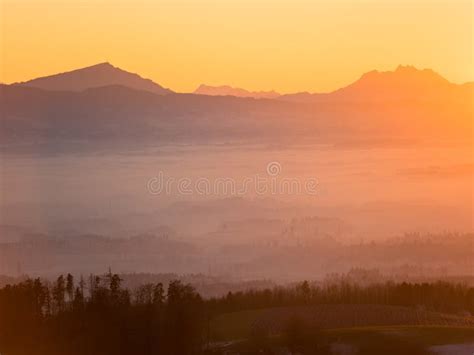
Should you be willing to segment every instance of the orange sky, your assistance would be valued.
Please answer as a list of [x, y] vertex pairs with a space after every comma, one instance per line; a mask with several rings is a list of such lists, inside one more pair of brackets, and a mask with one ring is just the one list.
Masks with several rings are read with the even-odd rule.
[[106, 61], [127, 70], [138, 73], [176, 91], [192, 91], [201, 83], [215, 85], [228, 84], [254, 90], [274, 89], [283, 92], [308, 91], [319, 92], [332, 90], [356, 80], [362, 73], [373, 69], [392, 70], [399, 64], [411, 64], [421, 68], [432, 68], [453, 82], [474, 81], [473, 56], [473, 2], [454, 0], [435, 1], [425, 0], [372, 1], [248, 0], [155, 0], [0, 0], [1, 37], [0, 81], [8, 83], [74, 69]]

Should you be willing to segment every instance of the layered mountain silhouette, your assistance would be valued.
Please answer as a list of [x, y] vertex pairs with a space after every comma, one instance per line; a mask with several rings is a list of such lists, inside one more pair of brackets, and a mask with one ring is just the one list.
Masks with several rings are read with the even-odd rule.
[[[380, 72], [375, 70], [364, 74], [352, 84], [329, 93], [310, 93], [306, 92], [281, 95], [274, 91], [251, 91], [226, 85], [218, 86], [200, 85], [192, 94], [215, 96], [231, 96], [243, 98], [256, 98], [277, 99], [286, 101], [315, 103], [330, 101], [361, 102], [387, 102], [405, 100], [441, 100], [461, 98], [465, 99], [467, 94], [472, 94], [474, 83], [467, 83], [463, 85], [453, 84], [431, 69], [419, 70], [412, 66], [400, 66], [393, 71]], [[148, 79], [143, 78], [137, 74], [127, 72], [106, 62], [95, 65], [63, 73], [38, 78], [12, 85], [26, 86], [55, 91], [81, 91], [93, 88], [116, 85], [127, 87], [135, 90], [146, 91], [160, 95], [166, 95], [174, 92]]]
[[194, 94], [214, 96], [231, 96], [249, 98], [264, 98], [271, 99], [276, 98], [280, 96], [280, 94], [274, 91], [249, 91], [245, 89], [232, 87], [227, 85], [219, 86], [211, 86], [202, 84], [193, 92]]
[[128, 87], [137, 90], [148, 91], [160, 95], [172, 93], [172, 91], [163, 87], [148, 79], [145, 79], [136, 74], [128, 72], [114, 66], [106, 62], [95, 65], [63, 73], [43, 77], [20, 83], [14, 85], [18, 85], [38, 88], [46, 90], [63, 91], [82, 91], [86, 89], [114, 85], [119, 85]]
[[69, 151], [110, 149], [114, 151], [134, 149], [163, 144], [262, 143], [272, 144], [313, 143], [341, 145], [351, 144], [374, 145], [433, 140], [459, 142], [472, 142], [473, 93], [474, 84], [459, 85], [451, 83], [431, 70], [418, 70], [412, 67], [400, 67], [392, 72], [372, 72], [365, 74], [353, 84], [328, 94], [313, 94], [303, 93], [280, 96], [274, 99], [257, 100], [252, 97], [219, 96], [173, 93], [150, 81], [107, 64], [99, 65], [18, 84], [0, 85], [0, 140], [3, 151], [34, 153], [43, 151], [63, 154]]

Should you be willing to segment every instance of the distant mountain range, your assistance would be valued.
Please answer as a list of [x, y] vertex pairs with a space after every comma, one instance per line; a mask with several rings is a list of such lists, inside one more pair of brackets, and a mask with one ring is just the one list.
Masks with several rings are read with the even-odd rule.
[[385, 72], [373, 71], [363, 74], [360, 79], [349, 85], [329, 93], [301, 93], [289, 94], [280, 96], [280, 100], [285, 100], [303, 102], [310, 102], [333, 101], [345, 102], [392, 101], [408, 100], [429, 101], [448, 100], [457, 99], [464, 100], [473, 94], [474, 83], [468, 83], [461, 85], [451, 83], [447, 80], [437, 73], [430, 69], [419, 70], [412, 66], [400, 66], [394, 71], [389, 71]]
[[114, 85], [119, 85], [131, 88], [137, 90], [148, 91], [160, 95], [170, 94], [172, 91], [161, 86], [148, 79], [145, 79], [136, 74], [128, 72], [114, 66], [106, 62], [95, 65], [63, 73], [42, 77], [25, 82], [13, 84], [16, 85], [25, 86], [38, 88], [46, 90], [63, 91], [81, 91], [92, 88]]
[[250, 98], [264, 98], [271, 99], [276, 98], [280, 96], [280, 94], [274, 91], [260, 91], [254, 92], [239, 88], [235, 88], [227, 85], [221, 86], [210, 86], [202, 84], [192, 93], [196, 94], [214, 96], [230, 96]]
[[[429, 69], [419, 70], [412, 66], [399, 66], [396, 70], [384, 72], [374, 71], [363, 74], [360, 79], [349, 85], [329, 93], [311, 93], [305, 92], [281, 95], [274, 91], [251, 91], [226, 85], [218, 86], [200, 85], [192, 94], [215, 96], [231, 96], [243, 98], [274, 99], [296, 102], [348, 101], [353, 102], [382, 101], [417, 100], [440, 100], [461, 98], [465, 99], [465, 93], [472, 94], [474, 86], [472, 82], [461, 85], [453, 84], [435, 72]], [[174, 92], [150, 80], [113, 66], [109, 63], [102, 63], [95, 65], [67, 72], [38, 78], [11, 85], [32, 87], [52, 91], [83, 91], [87, 89], [117, 85], [127, 87], [135, 90], [146, 91], [159, 95], [171, 94]]]
[[186, 144], [241, 143], [294, 144], [299, 143], [376, 145], [403, 142], [443, 141], [472, 142], [472, 127], [474, 83], [459, 85], [451, 83], [431, 70], [418, 70], [412, 67], [399, 67], [393, 72], [369, 72], [352, 84], [330, 93], [322, 94], [300, 93], [270, 97], [276, 93], [254, 93], [244, 90], [226, 87], [200, 87], [199, 95], [175, 93], [147, 79], [104, 63], [90, 67], [10, 85], [0, 85], [0, 146], [4, 152], [64, 153], [71, 151], [96, 151], [101, 149], [126, 150], [166, 144], [182, 143]]

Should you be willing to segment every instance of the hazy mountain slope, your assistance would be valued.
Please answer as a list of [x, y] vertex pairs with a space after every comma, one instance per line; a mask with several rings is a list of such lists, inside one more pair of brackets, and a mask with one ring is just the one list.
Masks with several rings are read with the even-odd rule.
[[16, 84], [19, 85], [40, 88], [45, 90], [66, 91], [81, 91], [90, 88], [113, 85], [120, 85], [139, 90], [148, 91], [159, 95], [170, 94], [172, 91], [161, 86], [148, 79], [145, 79], [136, 74], [128, 72], [113, 66], [109, 63], [102, 63], [96, 65], [67, 72], [39, 78], [25, 82]]
[[432, 102], [449, 101], [462, 102], [468, 100], [472, 100], [473, 87], [472, 83], [461, 85], [451, 83], [435, 72], [429, 69], [419, 70], [411, 66], [399, 66], [396, 70], [384, 72], [374, 71], [363, 74], [360, 79], [353, 83], [330, 93], [319, 93], [311, 94], [306, 92], [279, 96], [281, 100], [304, 102], [339, 101], [350, 102], [383, 102], [406, 101], [427, 101]]
[[274, 91], [250, 91], [225, 85], [223, 86], [212, 86], [201, 84], [194, 92], [194, 94], [214, 96], [230, 96], [243, 97], [262, 98], [266, 98], [270, 99], [279, 97], [281, 95]]
[[[287, 132], [291, 131], [292, 122], [282, 122], [280, 113], [295, 113], [302, 119], [309, 120], [308, 112], [295, 108], [295, 104], [231, 97], [216, 97], [186, 94], [157, 95], [144, 91], [140, 91], [121, 86], [109, 86], [84, 90], [83, 92], [49, 91], [30, 87], [0, 85], [0, 103], [2, 114], [0, 118], [0, 139], [4, 150], [25, 150], [39, 152], [45, 149], [51, 152], [65, 153], [77, 149], [78, 145], [86, 149], [95, 150], [105, 146], [121, 150], [126, 150], [145, 145], [207, 143], [244, 140], [248, 142], [266, 139], [279, 135], [284, 123], [287, 127]], [[295, 125], [294, 130], [301, 129]]]

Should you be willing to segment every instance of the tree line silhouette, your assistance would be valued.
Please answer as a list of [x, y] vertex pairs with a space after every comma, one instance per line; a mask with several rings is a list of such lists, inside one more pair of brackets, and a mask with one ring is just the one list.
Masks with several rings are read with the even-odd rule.
[[403, 282], [399, 283], [391, 281], [371, 284], [363, 286], [355, 283], [339, 280], [335, 282], [331, 282], [321, 285], [312, 285], [306, 281], [291, 287], [276, 287], [272, 289], [256, 290], [251, 290], [244, 292], [228, 293], [225, 297], [209, 299], [207, 302], [215, 313], [222, 313], [252, 309], [286, 306], [320, 304], [369, 304], [390, 305], [412, 307], [423, 307], [427, 310], [451, 313], [469, 312], [474, 315], [474, 288], [463, 284], [441, 281], [430, 283], [411, 283]]
[[252, 309], [285, 306], [334, 303], [353, 304], [378, 304], [412, 306], [423, 306], [428, 309], [447, 312], [474, 312], [474, 288], [464, 285], [443, 282], [429, 283], [399, 283], [389, 282], [364, 286], [343, 282], [320, 285], [303, 282], [294, 286], [232, 293], [219, 297], [203, 299], [192, 286], [176, 280], [170, 282], [166, 289], [162, 283], [143, 285], [132, 291], [122, 287], [120, 275], [110, 273], [100, 276], [91, 275], [86, 282], [82, 276], [77, 282], [71, 274], [59, 276], [53, 283], [32, 279], [0, 289], [0, 353], [8, 355], [105, 354], [165, 354], [174, 355], [203, 354], [208, 352], [210, 318], [223, 313]]
[[0, 354], [8, 354], [177, 354], [199, 354], [202, 348], [202, 322], [203, 300], [190, 285], [184, 285], [178, 280], [170, 282], [166, 293], [162, 284], [146, 284], [132, 292], [121, 287], [121, 280], [118, 275], [110, 273], [105, 276], [90, 276], [87, 284], [82, 277], [76, 285], [72, 275], [59, 276], [52, 286], [38, 279], [26, 281], [16, 285], [8, 285], [0, 290]]

